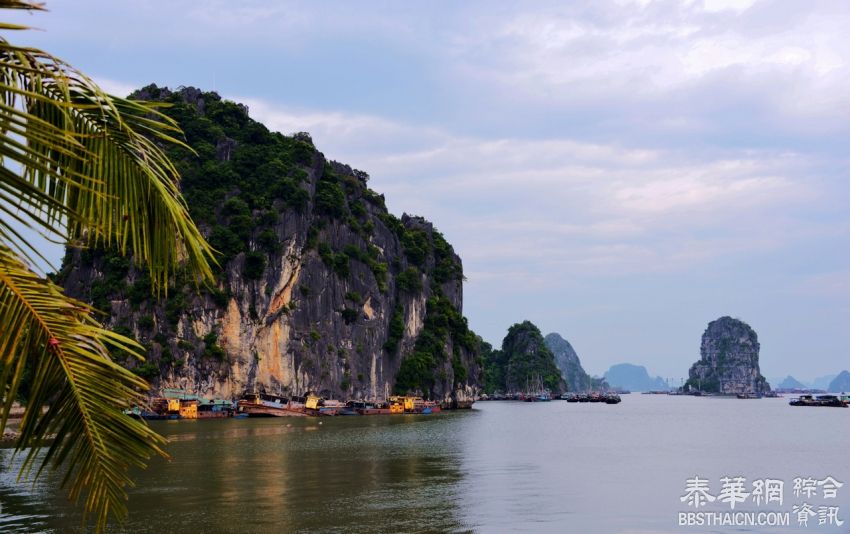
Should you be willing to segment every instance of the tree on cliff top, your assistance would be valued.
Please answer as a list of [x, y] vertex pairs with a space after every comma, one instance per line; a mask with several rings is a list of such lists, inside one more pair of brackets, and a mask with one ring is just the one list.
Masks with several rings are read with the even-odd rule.
[[[104, 329], [92, 317], [93, 309], [64, 295], [62, 289], [32, 269], [35, 257], [47, 262], [21, 230], [22, 226], [57, 242], [79, 247], [99, 245], [111, 247], [147, 266], [155, 293], [165, 290], [169, 277], [184, 264], [198, 278], [211, 279], [211, 250], [189, 216], [177, 186], [178, 173], [159, 145], [178, 144], [179, 128], [152, 104], [109, 96], [81, 72], [41, 50], [13, 45], [0, 35], [0, 157], [4, 158], [0, 169], [0, 386], [2, 390], [2, 430], [24, 381], [28, 381], [27, 406], [21, 422], [16, 452], [27, 451], [20, 476], [41, 475], [45, 468], [64, 468], [63, 482], [74, 501], [84, 494], [86, 515], [92, 514], [100, 532], [110, 515], [120, 518], [126, 514], [126, 486], [131, 483], [128, 472], [130, 466], [143, 467], [151, 455], [163, 455], [164, 440], [144, 424], [123, 415], [120, 410], [140, 401], [149, 384], [112, 361], [109, 350], [120, 350], [141, 358], [141, 347], [129, 338]], [[42, 10], [42, 5], [22, 0], [0, 0], [0, 9]], [[0, 30], [11, 32], [28, 28], [0, 21]], [[47, 436], [55, 437], [47, 447]]]
[[498, 391], [511, 392], [524, 390], [530, 381], [539, 377], [546, 388], [556, 393], [564, 392], [567, 387], [556, 364], [552, 351], [548, 348], [538, 327], [528, 320], [510, 327], [499, 351], [491, 351], [487, 345], [483, 351], [485, 362], [485, 391], [490, 392]]

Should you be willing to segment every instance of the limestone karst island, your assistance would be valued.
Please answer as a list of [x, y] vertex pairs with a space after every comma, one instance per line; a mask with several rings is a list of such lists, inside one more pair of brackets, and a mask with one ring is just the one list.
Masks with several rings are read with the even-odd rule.
[[0, 533], [411, 533], [776, 534], [845, 532], [850, 524], [850, 470], [846, 454], [850, 393], [850, 290], [850, 183], [847, 166], [850, 5], [840, 1], [744, 0], [633, 0], [421, 3], [327, 0], [320, 2], [144, 2], [0, 0]]

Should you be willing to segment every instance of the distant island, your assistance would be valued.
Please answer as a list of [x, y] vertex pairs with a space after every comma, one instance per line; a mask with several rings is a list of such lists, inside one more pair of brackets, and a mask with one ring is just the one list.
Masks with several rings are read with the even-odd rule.
[[635, 391], [662, 391], [670, 388], [663, 378], [657, 376], [652, 378], [645, 367], [628, 363], [612, 365], [604, 375], [604, 378], [611, 387], [624, 390]]
[[773, 387], [780, 389], [793, 390], [798, 389], [806, 389], [807, 386], [793, 377], [789, 375], [787, 377]]
[[828, 391], [833, 392], [845, 392], [850, 391], [850, 372], [844, 370], [831, 381], [828, 387]]
[[756, 333], [746, 322], [725, 316], [709, 323], [703, 335], [700, 352], [701, 358], [690, 368], [689, 377], [684, 387], [684, 391], [700, 391], [709, 393], [732, 394], [742, 393], [747, 394], [758, 394], [770, 391], [770, 386], [765, 378], [761, 375], [759, 365], [759, 353], [760, 347]]

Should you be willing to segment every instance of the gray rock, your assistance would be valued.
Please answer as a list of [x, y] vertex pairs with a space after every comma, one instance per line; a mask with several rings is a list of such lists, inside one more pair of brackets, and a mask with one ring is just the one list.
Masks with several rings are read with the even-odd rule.
[[555, 362], [565, 380], [569, 391], [584, 391], [592, 388], [591, 378], [585, 371], [582, 366], [579, 357], [571, 344], [558, 333], [550, 333], [545, 338], [546, 345], [553, 354], [555, 359]]
[[702, 337], [701, 350], [701, 359], [690, 368], [686, 389], [725, 394], [748, 393], [761, 393], [770, 391], [770, 386], [760, 372], [759, 365], [759, 345], [756, 332], [744, 322], [727, 316], [711, 322]]

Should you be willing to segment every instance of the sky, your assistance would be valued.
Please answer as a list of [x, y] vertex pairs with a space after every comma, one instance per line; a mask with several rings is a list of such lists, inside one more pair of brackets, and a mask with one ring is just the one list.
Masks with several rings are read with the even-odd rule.
[[792, 375], [804, 381], [850, 367], [850, 42], [850, 4], [844, 1], [690, 0], [423, 2], [112, 1], [48, 0], [49, 13], [3, 15], [39, 29], [5, 36], [16, 43], [40, 46], [81, 69], [114, 94], [125, 94], [142, 85], [197, 86], [248, 105], [252, 117], [283, 133], [308, 131], [324, 155], [370, 173], [370, 187], [385, 194], [391, 212], [423, 215], [434, 223], [462, 257], [466, 278], [463, 310], [474, 330], [497, 347], [511, 324], [529, 319], [545, 333], [558, 332], [572, 343], [589, 373], [600, 374], [615, 363], [634, 362], [678, 384], [699, 354], [701, 335], [710, 321], [726, 314], [744, 320], [759, 333], [762, 373], [770, 379]]

